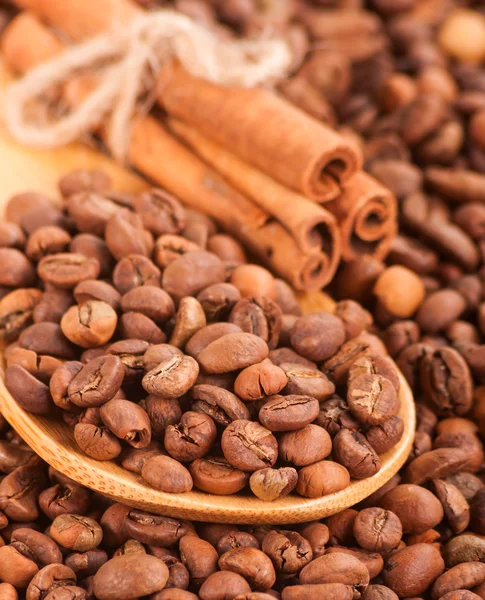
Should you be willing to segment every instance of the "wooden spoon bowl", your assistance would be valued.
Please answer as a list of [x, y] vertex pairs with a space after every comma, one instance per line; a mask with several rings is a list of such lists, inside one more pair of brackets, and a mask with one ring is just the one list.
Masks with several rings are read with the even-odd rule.
[[[29, 414], [19, 407], [0, 380], [0, 410], [11, 425], [24, 439], [34, 451], [49, 464], [72, 479], [117, 501], [155, 513], [173, 517], [210, 522], [277, 524], [303, 522], [321, 518], [338, 512], [362, 500], [386, 483], [404, 464], [413, 443], [415, 424], [414, 398], [407, 383], [401, 375], [400, 415], [404, 423], [403, 439], [389, 452], [382, 456], [382, 468], [374, 477], [354, 482], [344, 490], [318, 499], [307, 499], [294, 495], [272, 502], [266, 502], [249, 495], [218, 496], [196, 491], [183, 494], [170, 494], [159, 492], [147, 486], [141, 478], [112, 462], [100, 462], [86, 456], [77, 447], [71, 430], [59, 420]], [[0, 157], [8, 167], [2, 172], [0, 206], [11, 194], [28, 189], [43, 190], [47, 193], [55, 192], [55, 183], [60, 175], [73, 168], [92, 168], [96, 166], [107, 170], [112, 177], [116, 188], [134, 191], [142, 189], [147, 184], [100, 154], [83, 146], [75, 145], [53, 151], [37, 151], [23, 149], [9, 139], [0, 126]], [[321, 310], [332, 310], [332, 301], [323, 293], [302, 295], [301, 302], [304, 313]], [[0, 65], [0, 88], [3, 73]]]

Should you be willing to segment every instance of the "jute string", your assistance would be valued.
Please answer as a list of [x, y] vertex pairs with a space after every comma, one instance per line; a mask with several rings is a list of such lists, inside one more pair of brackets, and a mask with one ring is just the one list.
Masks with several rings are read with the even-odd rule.
[[[37, 67], [9, 87], [6, 97], [5, 112], [7, 125], [12, 135], [22, 144], [41, 147], [56, 147], [78, 139], [85, 133], [94, 131], [103, 123], [106, 128], [108, 146], [116, 158], [122, 162], [126, 159], [133, 119], [153, 101], [157, 75], [161, 67], [176, 59], [192, 74], [219, 84], [252, 87], [282, 78], [289, 68], [292, 56], [288, 45], [281, 39], [242, 40], [218, 38], [215, 34], [183, 15], [172, 11], [165, 10], [140, 16], [130, 25], [69, 48], [59, 56]], [[93, 88], [79, 104], [66, 113], [43, 122], [29, 118], [29, 107], [42, 105], [46, 109], [35, 114], [48, 114], [54, 91], [76, 76], [95, 74]]]

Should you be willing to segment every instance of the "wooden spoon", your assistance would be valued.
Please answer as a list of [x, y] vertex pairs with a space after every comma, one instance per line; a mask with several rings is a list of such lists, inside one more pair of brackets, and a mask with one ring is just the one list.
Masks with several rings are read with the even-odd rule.
[[[382, 468], [374, 477], [354, 482], [346, 490], [316, 499], [307, 499], [294, 495], [272, 502], [264, 502], [253, 496], [218, 496], [196, 491], [183, 494], [168, 494], [157, 491], [146, 485], [140, 477], [111, 462], [100, 462], [86, 456], [78, 448], [70, 429], [61, 422], [27, 413], [20, 408], [5, 388], [2, 377], [0, 381], [0, 410], [11, 425], [38, 455], [55, 468], [72, 479], [117, 501], [155, 513], [198, 521], [215, 522], [266, 524], [279, 524], [311, 521], [336, 513], [362, 500], [386, 483], [403, 465], [410, 451], [414, 437], [415, 415], [413, 396], [405, 379], [401, 376], [400, 415], [404, 423], [404, 434], [398, 445], [382, 457]], [[3, 167], [0, 179], [1, 192], [0, 209], [11, 194], [29, 189], [53, 193], [58, 176], [73, 168], [92, 168], [96, 166], [107, 170], [113, 178], [116, 189], [138, 191], [147, 185], [141, 179], [119, 167], [103, 155], [80, 145], [72, 145], [56, 151], [39, 151], [23, 149], [13, 142], [0, 127], [0, 163]], [[319, 310], [332, 310], [333, 301], [323, 293], [303, 294], [300, 302], [305, 313]]]

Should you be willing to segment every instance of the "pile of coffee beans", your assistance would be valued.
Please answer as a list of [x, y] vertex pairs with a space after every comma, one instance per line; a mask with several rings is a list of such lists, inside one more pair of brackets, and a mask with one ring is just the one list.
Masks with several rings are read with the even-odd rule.
[[438, 421], [432, 410], [419, 409], [417, 445], [427, 438], [440, 449], [449, 450], [448, 439], [468, 443], [475, 436], [475, 447], [468, 463], [445, 462], [445, 470], [431, 470], [415, 484], [408, 467], [359, 505], [318, 522], [277, 527], [195, 523], [146, 513], [111, 501], [83, 487], [43, 463], [2, 420], [0, 428], [0, 600], [130, 600], [141, 597], [153, 600], [282, 600], [396, 600], [400, 598], [424, 598], [434, 600], [479, 600], [485, 598], [485, 485], [477, 473], [483, 456], [472, 420], [453, 416]]
[[323, 312], [302, 316], [293, 290], [261, 267], [247, 263], [243, 248], [232, 238], [217, 231], [211, 219], [186, 209], [175, 199], [157, 188], [132, 196], [111, 190], [109, 178], [101, 171], [75, 171], [64, 176], [59, 184], [63, 200], [58, 208], [33, 191], [12, 197], [6, 205], [6, 220], [0, 224], [0, 283], [4, 295], [0, 302], [0, 333], [7, 339], [5, 385], [21, 407], [33, 414], [59, 416], [73, 429], [76, 443], [88, 456], [101, 460], [119, 460], [125, 468], [139, 474], [148, 484], [163, 492], [184, 493], [194, 488], [213, 494], [233, 494], [247, 488], [262, 500], [274, 500], [294, 491], [312, 499], [346, 488], [352, 479], [365, 479], [381, 470], [380, 455], [391, 449], [403, 436], [399, 397], [399, 378], [391, 360], [380, 353], [383, 343], [365, 330], [372, 325], [372, 316], [355, 301], [339, 301], [334, 314]]
[[[184, 296], [198, 300], [209, 324], [244, 326], [228, 317], [240, 300], [263, 295], [282, 310], [279, 347], [269, 348], [272, 330], [266, 317], [268, 357], [241, 370], [245, 378], [198, 372], [199, 386], [215, 386], [236, 396], [252, 414], [247, 421], [277, 435], [279, 460], [291, 466], [276, 468], [283, 486], [290, 469], [304, 470], [317, 445], [327, 449], [324, 429], [331, 439], [331, 463], [338, 469], [336, 439], [364, 437], [378, 455], [400, 428], [394, 416], [375, 426], [361, 398], [367, 396], [370, 375], [387, 379], [377, 415], [387, 414], [394, 379], [375, 337], [361, 332], [368, 328], [379, 335], [414, 390], [418, 417], [414, 447], [403, 470], [361, 504], [319, 522], [270, 528], [186, 522], [149, 514], [108, 501], [47, 468], [3, 422], [0, 435], [0, 600], [132, 600], [143, 596], [153, 600], [381, 600], [485, 600], [485, 468], [483, 440], [485, 436], [485, 102], [485, 11], [482, 2], [471, 0], [333, 0], [257, 2], [253, 0], [176, 0], [175, 6], [211, 24], [219, 18], [241, 33], [258, 30], [263, 3], [277, 30], [286, 29], [306, 50], [310, 36], [299, 18], [302, 5], [326, 8], [331, 25], [300, 71], [282, 86], [282, 92], [309, 112], [348, 133], [364, 150], [367, 169], [394, 191], [400, 201], [400, 232], [386, 263], [367, 258], [343, 266], [334, 285], [338, 318], [344, 322], [346, 340], [333, 353], [339, 359], [311, 357], [314, 349], [303, 341], [313, 336], [312, 317], [301, 317], [289, 287], [245, 262], [243, 251], [200, 216], [185, 210], [184, 240], [219, 256], [226, 273], [216, 295], [170, 290], [175, 313], [157, 325], [158, 313], [145, 314], [132, 297], [124, 309], [120, 301], [131, 289], [115, 285], [113, 266], [125, 244], [138, 250], [150, 245], [145, 228], [123, 222], [123, 244], [101, 234], [106, 228], [83, 230], [80, 221], [111, 218], [109, 204], [93, 209], [54, 209], [41, 197], [24, 201], [27, 208], [0, 229], [0, 238], [14, 266], [2, 275], [6, 295], [19, 286], [30, 290], [3, 304], [0, 322], [10, 340], [19, 339], [8, 352], [32, 377], [37, 390], [20, 401], [47, 408], [53, 404], [47, 382], [60, 366], [57, 402], [65, 419], [74, 412], [73, 426], [93, 425], [103, 432], [107, 452], [120, 443], [124, 463], [140, 470], [153, 449], [158, 463], [170, 457], [152, 445], [141, 449], [127, 442], [144, 440], [145, 428], [139, 425], [124, 432], [117, 420], [122, 411], [106, 412], [107, 426], [99, 414], [119, 393], [101, 406], [82, 407], [72, 402], [66, 389], [98, 350], [87, 346], [79, 363], [69, 355], [61, 321], [72, 305], [96, 301], [110, 305], [116, 315], [115, 331], [132, 331], [107, 347], [135, 338], [151, 344], [150, 348], [121, 346], [108, 354], [124, 362], [123, 389], [140, 389], [140, 381], [162, 361], [181, 355], [159, 353], [162, 343], [181, 348], [173, 339]], [[95, 282], [77, 294], [60, 290], [55, 268], [44, 262], [43, 292], [36, 286], [36, 265], [44, 259], [43, 243], [25, 243], [41, 225], [63, 229], [48, 237], [53, 254], [67, 251], [84, 255], [87, 274], [95, 271], [94, 257], [101, 266]], [[272, 432], [275, 410], [261, 415], [261, 399], [282, 382], [280, 368], [286, 377], [283, 396], [311, 396], [319, 401], [319, 416], [298, 431]], [[218, 432], [234, 423], [221, 424], [213, 414], [229, 414], [203, 390], [196, 397], [164, 398], [163, 419], [154, 421], [147, 399], [141, 402], [156, 438], [189, 413], [210, 416]], [[73, 310], [63, 325], [78, 344], [102, 340], [113, 326], [113, 311], [97, 306], [79, 318]], [[152, 256], [155, 272], [145, 260], [127, 266], [118, 281], [158, 279], [180, 248], [176, 244]], [[62, 350], [54, 354], [28, 341], [29, 322], [59, 325], [36, 339]], [[290, 376], [290, 371], [315, 371], [316, 363], [340, 395], [319, 399], [321, 376]], [[88, 188], [133, 214], [132, 199], [88, 182]], [[226, 475], [229, 463], [199, 460], [200, 474], [190, 473], [197, 488], [212, 467]], [[72, 399], [103, 397], [80, 386]], [[251, 488], [264, 487], [264, 469], [257, 469], [254, 478]], [[369, 467], [370, 459], [344, 465], [348, 471]], [[68, 181], [62, 189], [66, 199], [80, 189]], [[218, 437], [211, 454], [225, 456]], [[230, 493], [234, 481], [226, 477], [223, 493]], [[168, 5], [160, 0], [139, 0], [145, 5]], [[301, 318], [300, 332], [303, 336], [290, 333]], [[144, 314], [148, 320], [124, 316], [130, 313]], [[161, 331], [166, 339], [144, 339]], [[323, 485], [317, 476], [306, 487]], [[371, 352], [358, 349], [364, 341]]]

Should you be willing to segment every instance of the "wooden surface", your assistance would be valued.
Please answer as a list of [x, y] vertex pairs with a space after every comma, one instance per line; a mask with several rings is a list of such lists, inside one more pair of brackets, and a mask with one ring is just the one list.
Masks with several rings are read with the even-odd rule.
[[[411, 392], [405, 380], [401, 377], [401, 416], [405, 424], [404, 437], [394, 449], [382, 457], [383, 467], [374, 477], [361, 481], [353, 481], [346, 490], [319, 499], [307, 499], [294, 495], [272, 503], [262, 501], [253, 496], [216, 496], [197, 491], [176, 495], [159, 492], [145, 485], [141, 478], [110, 462], [99, 462], [85, 456], [78, 448], [68, 427], [59, 422], [29, 414], [19, 408], [0, 379], [0, 410], [12, 426], [45, 461], [71, 478], [88, 487], [126, 504], [164, 515], [195, 520], [215, 522], [276, 524], [310, 521], [336, 513], [362, 500], [389, 480], [405, 462], [413, 441], [415, 422], [414, 404]], [[8, 138], [4, 127], [0, 126], [0, 211], [11, 194], [33, 189], [55, 196], [57, 192], [57, 178], [71, 168], [99, 166], [110, 173], [115, 183], [115, 188], [136, 191], [147, 185], [138, 177], [120, 168], [107, 158], [79, 143], [56, 151], [28, 150], [21, 148]], [[333, 309], [333, 301], [323, 293], [300, 295], [300, 301], [305, 312]], [[0, 63], [0, 95], [7, 78]]]

